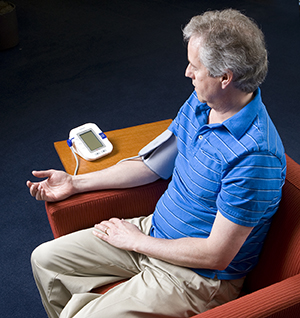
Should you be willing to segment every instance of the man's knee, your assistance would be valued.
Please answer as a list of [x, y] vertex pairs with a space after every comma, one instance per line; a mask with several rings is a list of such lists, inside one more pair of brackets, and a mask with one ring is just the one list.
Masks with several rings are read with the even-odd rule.
[[54, 258], [54, 250], [50, 241], [42, 244], [35, 248], [31, 255], [31, 264], [33, 269], [37, 266], [45, 268], [48, 268]]

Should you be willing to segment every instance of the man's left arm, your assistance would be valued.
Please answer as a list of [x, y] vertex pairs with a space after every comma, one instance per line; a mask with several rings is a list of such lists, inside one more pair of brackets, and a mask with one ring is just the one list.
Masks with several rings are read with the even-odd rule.
[[94, 235], [114, 246], [126, 250], [133, 251], [180, 266], [194, 268], [200, 268], [220, 270], [224, 270], [229, 265], [244, 243], [253, 228], [239, 225], [232, 222], [226, 218], [218, 211], [209, 238], [183, 238], [171, 240], [155, 238], [144, 234], [134, 225], [126, 221], [115, 218], [108, 221], [104, 221], [95, 226]]

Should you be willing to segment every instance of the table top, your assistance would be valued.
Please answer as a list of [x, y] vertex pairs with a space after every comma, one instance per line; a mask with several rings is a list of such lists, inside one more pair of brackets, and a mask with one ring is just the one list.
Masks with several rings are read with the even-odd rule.
[[[115, 164], [125, 158], [136, 156], [141, 149], [165, 130], [166, 130], [172, 121], [170, 118], [166, 120], [160, 121], [111, 131], [105, 132], [106, 135], [113, 145], [113, 150], [110, 154], [98, 159], [94, 161], [88, 161], [78, 156], [79, 164], [78, 174], [81, 174], [95, 171], [103, 169]], [[75, 159], [68, 145], [66, 140], [58, 141], [53, 144], [67, 173], [74, 174], [76, 163]]]

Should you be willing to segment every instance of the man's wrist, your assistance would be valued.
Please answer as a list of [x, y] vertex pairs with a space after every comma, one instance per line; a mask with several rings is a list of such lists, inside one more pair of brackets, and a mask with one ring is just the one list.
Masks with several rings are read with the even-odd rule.
[[74, 176], [71, 175], [70, 177], [71, 177], [72, 190], [72, 195], [79, 194], [77, 193], [85, 192], [84, 188], [84, 184], [82, 175], [78, 175]]
[[150, 236], [143, 233], [142, 234], [139, 238], [140, 239], [135, 240], [134, 245], [132, 250], [137, 253], [142, 254], [149, 256], [151, 256], [151, 252], [149, 248], [153, 243], [152, 241], [154, 238]]

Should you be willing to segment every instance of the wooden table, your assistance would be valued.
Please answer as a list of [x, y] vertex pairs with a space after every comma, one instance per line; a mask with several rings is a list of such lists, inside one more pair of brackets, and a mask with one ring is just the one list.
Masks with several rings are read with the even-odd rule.
[[[165, 130], [166, 130], [172, 121], [171, 119], [165, 120], [147, 124], [144, 124], [127, 128], [105, 132], [106, 135], [113, 145], [113, 151], [108, 155], [94, 161], [87, 161], [78, 156], [79, 166], [78, 174], [86, 173], [103, 169], [115, 164], [121, 160], [130, 157], [138, 155], [139, 150], [141, 149]], [[66, 140], [60, 141], [54, 143], [55, 148], [67, 173], [72, 174], [74, 173], [76, 165], [75, 159], [70, 149], [67, 144]]]

